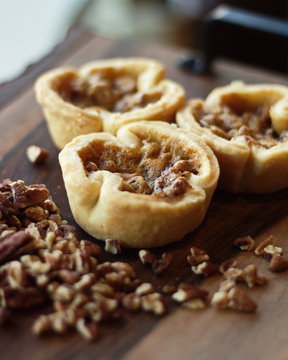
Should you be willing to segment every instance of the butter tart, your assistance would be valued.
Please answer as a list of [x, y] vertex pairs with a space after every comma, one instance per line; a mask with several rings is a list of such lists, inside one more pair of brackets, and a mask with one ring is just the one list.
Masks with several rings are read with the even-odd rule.
[[100, 240], [115, 239], [123, 246], [137, 248], [161, 246], [181, 239], [188, 233], [193, 231], [203, 220], [218, 180], [219, 168], [217, 160], [210, 148], [197, 136], [164, 122], [141, 121], [125, 125], [118, 132], [116, 137], [109, 133], [94, 133], [77, 137], [60, 152], [59, 158], [70, 206], [76, 222], [89, 234]]
[[226, 191], [260, 193], [273, 192], [288, 187], [288, 87], [280, 85], [266, 84], [258, 84], [248, 85], [241, 82], [234, 82], [227, 86], [216, 88], [209, 94], [205, 101], [201, 99], [191, 99], [177, 114], [177, 122], [180, 127], [190, 130], [202, 137], [214, 152], [219, 162], [220, 170], [219, 186]]
[[164, 78], [164, 68], [160, 63], [154, 60], [145, 58], [119, 58], [95, 61], [84, 65], [77, 70], [73, 68], [60, 68], [52, 70], [42, 75], [37, 81], [35, 87], [37, 101], [42, 107], [53, 140], [57, 147], [61, 149], [76, 136], [93, 132], [109, 132], [115, 135], [118, 129], [124, 124], [141, 120], [160, 120], [171, 122], [175, 117], [176, 110], [182, 105], [185, 94], [184, 89], [177, 83]]

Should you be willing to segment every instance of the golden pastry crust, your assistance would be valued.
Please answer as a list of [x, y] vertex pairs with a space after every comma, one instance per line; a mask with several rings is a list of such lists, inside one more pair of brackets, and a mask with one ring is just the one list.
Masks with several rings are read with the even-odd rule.
[[143, 58], [118, 58], [92, 62], [84, 65], [77, 70], [72, 68], [60, 68], [52, 70], [42, 75], [37, 81], [35, 87], [37, 101], [42, 107], [53, 140], [57, 147], [61, 149], [76, 136], [87, 133], [104, 131], [116, 134], [117, 130], [124, 124], [144, 119], [151, 120], [161, 120], [170, 122], [174, 119], [175, 113], [182, 104], [185, 96], [184, 89], [178, 84], [170, 80], [164, 79], [164, 68], [160, 63], [154, 60]]
[[136, 248], [161, 246], [181, 239], [188, 233], [194, 230], [203, 220], [218, 180], [219, 172], [218, 162], [210, 148], [196, 135], [163, 122], [142, 121], [123, 126], [118, 132], [116, 137], [108, 133], [97, 133], [79, 136], [64, 147], [59, 156], [64, 181], [71, 209], [76, 221], [83, 229], [96, 238], [103, 240], [110, 238], [118, 240], [121, 245]]
[[232, 192], [247, 192], [260, 193], [273, 192], [288, 187], [288, 87], [280, 85], [264, 84], [247, 85], [241, 82], [234, 82], [229, 85], [214, 89], [205, 100], [197, 99], [190, 100], [177, 114], [177, 122], [180, 127], [190, 130], [202, 137], [214, 152], [219, 162], [220, 170], [219, 186], [224, 190]]

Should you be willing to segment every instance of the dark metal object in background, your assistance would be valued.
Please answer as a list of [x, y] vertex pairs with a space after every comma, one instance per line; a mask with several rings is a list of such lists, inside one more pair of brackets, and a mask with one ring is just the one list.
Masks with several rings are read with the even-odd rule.
[[288, 22], [284, 20], [262, 15], [232, 7], [224, 6], [219, 6], [208, 15], [203, 24], [203, 56], [188, 57], [181, 59], [180, 66], [185, 70], [200, 74], [209, 72], [212, 66], [213, 60], [220, 57], [232, 59], [280, 72], [288, 73]]

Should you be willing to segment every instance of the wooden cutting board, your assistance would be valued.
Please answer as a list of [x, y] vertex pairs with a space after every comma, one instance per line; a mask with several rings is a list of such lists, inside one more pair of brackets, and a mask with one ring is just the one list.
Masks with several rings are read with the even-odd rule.
[[[191, 245], [203, 248], [209, 253], [213, 261], [218, 263], [236, 257], [240, 265], [256, 264], [260, 273], [268, 277], [267, 285], [249, 290], [249, 294], [258, 302], [259, 307], [255, 314], [246, 314], [212, 309], [193, 311], [171, 304], [169, 314], [160, 319], [145, 313], [127, 314], [120, 320], [103, 326], [101, 338], [94, 344], [87, 343], [74, 333], [63, 336], [54, 335], [37, 339], [31, 332], [31, 326], [39, 311], [17, 314], [11, 325], [0, 330], [0, 359], [6, 359], [121, 359], [138, 360], [211, 359], [218, 360], [227, 359], [236, 360], [251, 359], [255, 360], [288, 359], [288, 273], [277, 274], [269, 272], [267, 262], [251, 253], [240, 252], [232, 246], [233, 238], [248, 234], [253, 236], [258, 243], [271, 234], [288, 253], [288, 190], [266, 195], [231, 195], [216, 191], [206, 217], [200, 227], [181, 242], [155, 250], [156, 255], [168, 250], [173, 256], [172, 266], [160, 277], [153, 276], [150, 270], [141, 265], [135, 250], [123, 250], [121, 256], [103, 256], [110, 260], [123, 260], [132, 263], [141, 279], [151, 281], [159, 291], [165, 283], [177, 284], [182, 281], [201, 285], [210, 291], [216, 290], [221, 279], [218, 275], [205, 279], [195, 276], [186, 261]], [[35, 77], [45, 69], [67, 64], [76, 66], [94, 59], [121, 56], [149, 56], [161, 61], [166, 65], [168, 77], [181, 83], [186, 88], [188, 97], [205, 96], [213, 88], [239, 78], [248, 82], [275, 82], [288, 84], [288, 79], [282, 76], [219, 61], [215, 67], [214, 75], [198, 76], [190, 75], [178, 69], [177, 63], [184, 50], [124, 40], [112, 40], [96, 37], [77, 31], [72, 31], [66, 41], [51, 54], [34, 66], [22, 78], [0, 87], [0, 103], [2, 107], [0, 114], [0, 178], [23, 179], [28, 183], [45, 183], [50, 190], [55, 201], [62, 210], [63, 217], [73, 224], [73, 219], [68, 204], [58, 162], [58, 152], [51, 141], [41, 112], [35, 101], [32, 87]], [[35, 167], [26, 160], [25, 149], [31, 144], [37, 144], [49, 149], [50, 159], [46, 165]], [[79, 237], [89, 239], [88, 235], [79, 229]]]

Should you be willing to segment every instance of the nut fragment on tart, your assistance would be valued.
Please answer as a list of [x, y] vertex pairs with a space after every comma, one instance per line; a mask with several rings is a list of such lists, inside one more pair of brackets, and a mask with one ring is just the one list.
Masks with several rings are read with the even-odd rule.
[[118, 132], [116, 137], [108, 133], [94, 133], [77, 137], [61, 151], [59, 158], [70, 206], [75, 219], [82, 228], [97, 239], [117, 239], [121, 246], [140, 248], [156, 247], [181, 239], [188, 233], [194, 230], [203, 220], [218, 180], [219, 170], [217, 160], [210, 148], [197, 136], [164, 122], [140, 121], [123, 126]]
[[202, 137], [214, 152], [219, 162], [220, 170], [219, 186], [224, 190], [232, 192], [250, 192], [258, 193], [273, 192], [288, 187], [288, 87], [280, 85], [260, 84], [248, 85], [241, 82], [234, 82], [229, 85], [214, 89], [208, 96], [205, 101], [201, 99], [191, 99], [177, 114], [177, 122], [180, 127], [190, 130]]
[[85, 64], [77, 70], [73, 68], [57, 68], [42, 75], [37, 81], [35, 87], [37, 101], [42, 107], [54, 143], [60, 148], [77, 136], [83, 134], [102, 131], [116, 134], [117, 130], [124, 124], [144, 119], [149, 120], [160, 120], [171, 122], [174, 118], [175, 113], [182, 104], [184, 100], [185, 93], [183, 88], [175, 82], [164, 78], [164, 68], [160, 63], [154, 60], [145, 58], [116, 58], [97, 61]]

